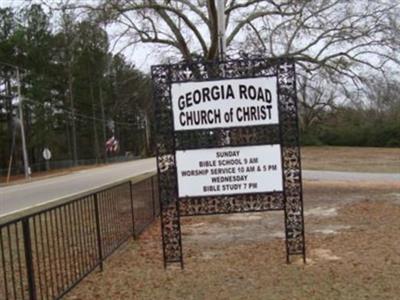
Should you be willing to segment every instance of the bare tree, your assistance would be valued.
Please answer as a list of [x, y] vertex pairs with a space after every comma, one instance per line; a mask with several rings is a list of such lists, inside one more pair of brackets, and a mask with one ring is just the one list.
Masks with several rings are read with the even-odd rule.
[[370, 108], [374, 114], [373, 118], [377, 120], [384, 118], [389, 118], [393, 120], [397, 120], [397, 123], [400, 118], [400, 83], [398, 79], [378, 77], [371, 77], [366, 80], [362, 94], [364, 99], [364, 107]]
[[342, 91], [338, 89], [338, 85], [333, 85], [328, 82], [328, 78], [324, 77], [320, 73], [316, 73], [309, 76], [299, 76], [298, 81], [298, 89], [300, 120], [300, 127], [302, 131], [307, 131], [318, 125], [323, 121], [322, 119], [325, 112], [335, 109], [336, 104], [339, 97], [343, 97]]
[[[358, 83], [367, 68], [384, 73], [389, 63], [399, 64], [400, 42], [398, 38], [400, 27], [396, 20], [400, 14], [400, 5], [398, 1], [378, 0], [225, 0], [226, 30], [226, 41], [228, 53], [236, 53], [240, 50], [253, 53], [269, 58], [291, 57], [296, 59], [298, 65], [308, 73], [322, 68], [327, 74], [345, 76]], [[95, 5], [70, 4], [69, 8], [85, 10], [113, 28], [119, 34], [115, 42], [123, 42], [125, 47], [146, 43], [160, 47], [169, 60], [191, 60], [200, 57], [211, 60], [216, 59], [218, 54], [217, 19], [216, 0], [101, 0]]]
[[320, 69], [336, 83], [343, 83], [343, 77], [352, 79], [355, 84], [360, 83], [366, 73], [371, 71], [385, 73], [389, 64], [400, 64], [398, 52], [400, 48], [399, 40], [395, 38], [400, 28], [394, 21], [399, 14], [400, 4], [396, 1], [374, 0], [376, 1], [361, 0], [357, 1], [328, 0], [324, 1], [289, 1], [277, 7], [282, 13], [279, 18], [262, 18], [262, 26], [249, 26], [247, 30], [246, 46], [252, 44], [254, 49], [261, 49], [271, 57], [280, 57], [285, 56], [294, 57], [298, 65], [307, 72], [312, 72]]

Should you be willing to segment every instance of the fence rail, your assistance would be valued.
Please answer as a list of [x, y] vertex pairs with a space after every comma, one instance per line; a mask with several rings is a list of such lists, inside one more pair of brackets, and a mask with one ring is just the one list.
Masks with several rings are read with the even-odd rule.
[[87, 275], [97, 268], [102, 269], [104, 260], [130, 238], [139, 235], [159, 214], [157, 181], [154, 174], [149, 174], [133, 181], [131, 180], [88, 193], [80, 197], [58, 204], [54, 204], [50, 206], [10, 220], [0, 220], [0, 299], [59, 299], [67, 293]]

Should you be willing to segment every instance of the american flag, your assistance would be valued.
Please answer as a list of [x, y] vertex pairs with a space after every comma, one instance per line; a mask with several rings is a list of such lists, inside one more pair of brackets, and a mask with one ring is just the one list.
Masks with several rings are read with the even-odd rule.
[[105, 144], [106, 150], [106, 151], [110, 153], [114, 153], [118, 152], [119, 148], [119, 142], [113, 135], [111, 138], [107, 140]]

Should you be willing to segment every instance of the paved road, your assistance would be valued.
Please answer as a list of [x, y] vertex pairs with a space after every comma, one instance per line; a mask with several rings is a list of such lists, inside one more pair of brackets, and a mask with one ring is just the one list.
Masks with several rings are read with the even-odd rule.
[[146, 159], [123, 163], [112, 164], [112, 165], [79, 171], [70, 174], [41, 180], [37, 180], [27, 183], [19, 184], [6, 187], [0, 187], [0, 216], [32, 206], [37, 204], [54, 200], [58, 198], [67, 196], [98, 187], [116, 181], [151, 171], [156, 171], [155, 159]]
[[303, 170], [302, 174], [304, 179], [320, 181], [367, 181], [390, 182], [395, 182], [400, 183], [400, 173], [373, 173], [349, 172], [327, 171], [319, 171]]
[[[71, 174], [41, 180], [37, 180], [32, 182], [5, 187], [0, 187], [0, 216], [45, 202], [52, 201], [58, 198], [67, 196], [98, 187], [119, 180], [150, 171], [155, 171], [156, 167], [154, 158], [153, 158], [124, 163], [120, 163], [102, 167], [75, 172]], [[311, 180], [323, 180], [368, 181], [383, 181], [400, 182], [400, 174], [359, 173], [349, 172], [317, 171], [309, 171], [303, 171], [303, 178]]]

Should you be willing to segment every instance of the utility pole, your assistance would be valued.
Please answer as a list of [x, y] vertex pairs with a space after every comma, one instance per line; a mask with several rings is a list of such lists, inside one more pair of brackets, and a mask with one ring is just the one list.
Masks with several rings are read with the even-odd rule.
[[22, 146], [23, 157], [24, 165], [25, 178], [28, 179], [30, 178], [30, 172], [28, 158], [26, 144], [23, 114], [22, 100], [21, 89], [21, 82], [19, 69], [20, 68], [16, 67], [17, 82], [18, 102], [19, 116], [21, 132]]
[[220, 59], [221, 61], [225, 60], [226, 47], [225, 30], [225, 0], [217, 0], [217, 4], [218, 24], [218, 35], [219, 53]]
[[10, 154], [8, 170], [7, 175], [6, 183], [9, 183], [10, 176], [11, 174], [11, 170], [13, 159], [13, 158], [15, 143], [16, 129], [16, 125], [15, 122], [13, 126], [12, 141]]

